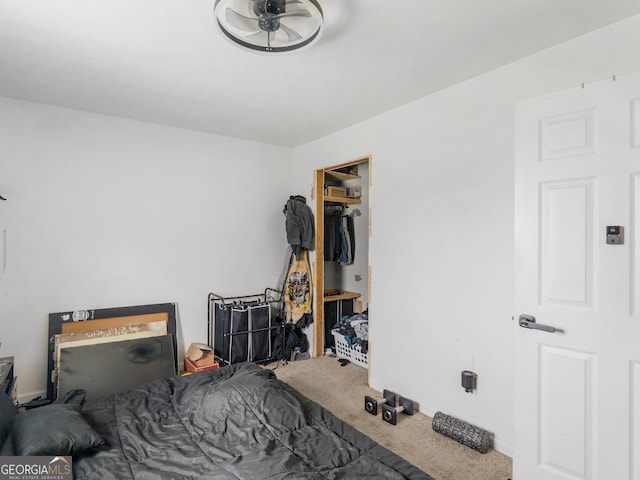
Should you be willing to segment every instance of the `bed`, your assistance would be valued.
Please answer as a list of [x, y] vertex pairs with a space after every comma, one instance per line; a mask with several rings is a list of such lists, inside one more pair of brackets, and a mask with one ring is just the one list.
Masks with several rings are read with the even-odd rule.
[[72, 455], [74, 479], [247, 479], [368, 479], [377, 478], [434, 480], [429, 476], [347, 424], [276, 377], [274, 372], [251, 363], [241, 363], [184, 377], [178, 376], [152, 381], [127, 392], [80, 403], [82, 392], [75, 392], [54, 404], [17, 414], [13, 419], [2, 452], [26, 455]]

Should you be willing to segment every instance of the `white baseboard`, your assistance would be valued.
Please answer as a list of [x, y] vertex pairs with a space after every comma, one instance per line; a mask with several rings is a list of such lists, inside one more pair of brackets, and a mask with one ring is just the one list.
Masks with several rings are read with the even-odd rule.
[[513, 457], [513, 445], [509, 443], [510, 444], [499, 441], [501, 440], [499, 439], [494, 438], [493, 441], [495, 450], [511, 458]]

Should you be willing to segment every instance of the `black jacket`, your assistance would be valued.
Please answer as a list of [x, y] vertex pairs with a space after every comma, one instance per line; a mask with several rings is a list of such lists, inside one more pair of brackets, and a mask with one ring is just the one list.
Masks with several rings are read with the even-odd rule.
[[292, 249], [298, 256], [301, 248], [308, 250], [313, 250], [314, 246], [314, 223], [313, 212], [307, 204], [304, 196], [291, 196], [285, 205], [283, 212], [286, 218], [285, 224], [288, 243], [291, 245]]

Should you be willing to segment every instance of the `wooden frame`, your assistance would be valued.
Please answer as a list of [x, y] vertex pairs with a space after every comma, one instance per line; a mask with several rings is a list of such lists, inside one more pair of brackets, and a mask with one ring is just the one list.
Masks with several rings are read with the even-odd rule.
[[315, 219], [316, 223], [315, 228], [316, 235], [315, 258], [314, 291], [313, 295], [315, 304], [313, 309], [314, 323], [314, 357], [321, 357], [324, 353], [324, 251], [324, 169], [320, 169], [315, 171], [315, 184], [314, 188], [316, 212]]
[[[315, 216], [315, 227], [316, 237], [315, 250], [314, 295], [314, 356], [318, 357], [324, 355], [324, 203], [326, 199], [324, 194], [325, 172], [340, 169], [346, 167], [368, 163], [370, 167], [369, 170], [369, 182], [368, 187], [371, 188], [371, 165], [372, 159], [370, 154], [347, 162], [318, 169], [314, 173]], [[351, 204], [354, 200], [347, 198], [340, 198], [339, 203]], [[369, 266], [368, 296], [370, 299], [370, 279], [371, 267]]]
[[55, 367], [55, 335], [63, 333], [71, 333], [106, 328], [119, 327], [143, 323], [156, 322], [162, 320], [167, 321], [167, 332], [172, 335], [175, 367], [177, 372], [177, 350], [176, 309], [174, 303], [159, 304], [73, 311], [50, 313], [49, 316], [47, 378], [47, 398], [51, 401], [55, 400], [55, 385], [52, 378], [52, 373]]

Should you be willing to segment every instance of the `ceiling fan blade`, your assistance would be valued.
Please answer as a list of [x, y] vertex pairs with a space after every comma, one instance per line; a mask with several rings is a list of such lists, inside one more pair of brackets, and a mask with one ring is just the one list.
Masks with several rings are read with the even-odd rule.
[[274, 15], [274, 18], [281, 18], [297, 16], [304, 17], [310, 17], [311, 13], [307, 10], [300, 9], [302, 10], [296, 10], [288, 12], [282, 14]]
[[269, 48], [275, 47], [282, 46], [283, 39], [278, 38], [280, 37], [279, 30], [271, 32], [272, 31], [262, 31], [256, 34], [244, 37], [249, 41], [256, 44], [260, 45], [264, 48], [271, 49]]
[[284, 31], [287, 35], [288, 39], [289, 42], [293, 42], [297, 41], [302, 40], [303, 37], [297, 32], [291, 28], [281, 23], [279, 31], [280, 30]]
[[261, 31], [258, 24], [258, 19], [253, 18], [242, 15], [228, 7], [227, 7], [225, 11], [225, 19], [229, 25], [235, 28], [243, 31], [247, 33], [257, 33]]
[[266, 45], [268, 44], [270, 40], [269, 36], [269, 32], [261, 30], [251, 35], [246, 35], [245, 38], [251, 42], [257, 44], [262, 44]]

